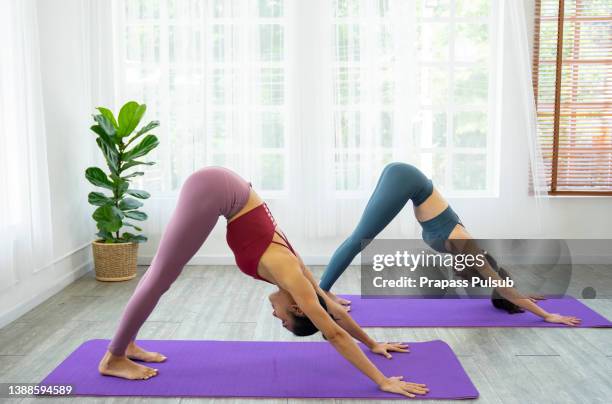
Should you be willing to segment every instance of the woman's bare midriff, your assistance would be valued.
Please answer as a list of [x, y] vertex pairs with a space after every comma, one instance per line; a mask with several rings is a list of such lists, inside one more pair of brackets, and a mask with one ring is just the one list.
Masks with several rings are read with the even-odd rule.
[[263, 200], [251, 187], [248, 199], [244, 207], [239, 211], [235, 215], [228, 219], [228, 223], [232, 222], [239, 217], [247, 213], [257, 207], [263, 203]]
[[[414, 213], [417, 220], [423, 222], [434, 218], [440, 214], [450, 205], [435, 188], [432, 193], [422, 204], [417, 207], [414, 207]], [[456, 224], [448, 238], [451, 239], [471, 239], [471, 236], [462, 224]]]

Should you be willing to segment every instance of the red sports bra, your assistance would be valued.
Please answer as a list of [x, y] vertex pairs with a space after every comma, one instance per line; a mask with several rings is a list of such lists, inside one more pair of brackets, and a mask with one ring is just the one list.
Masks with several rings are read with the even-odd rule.
[[[234, 254], [237, 265], [242, 272], [258, 280], [268, 281], [258, 275], [257, 268], [263, 254], [270, 244], [274, 243], [285, 246], [295, 255], [297, 255], [286, 237], [276, 230], [276, 223], [265, 202], [234, 220], [228, 223], [226, 237], [227, 242]], [[286, 245], [272, 240], [275, 233], [277, 234], [285, 241]]]

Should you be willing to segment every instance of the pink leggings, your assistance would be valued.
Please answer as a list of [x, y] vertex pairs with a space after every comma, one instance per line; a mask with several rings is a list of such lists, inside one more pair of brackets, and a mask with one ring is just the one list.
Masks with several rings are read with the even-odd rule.
[[135, 339], [139, 329], [151, 313], [161, 297], [179, 275], [186, 264], [202, 245], [212, 230], [221, 215], [230, 218], [244, 207], [249, 198], [250, 184], [230, 170], [219, 167], [207, 167], [197, 171], [188, 177], [181, 189], [175, 210], [162, 236], [159, 247], [150, 266], [138, 284], [124, 311], [117, 330], [108, 348], [111, 353], [119, 356], [124, 355], [128, 344]]

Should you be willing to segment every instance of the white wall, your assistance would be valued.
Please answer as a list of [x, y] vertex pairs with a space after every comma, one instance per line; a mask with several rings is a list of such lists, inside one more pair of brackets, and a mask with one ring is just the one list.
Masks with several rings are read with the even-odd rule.
[[83, 52], [85, 23], [82, 17], [82, 1], [78, 0], [38, 1], [38, 16], [45, 117], [48, 140], [48, 155], [51, 196], [55, 263], [35, 273], [20, 273], [18, 283], [0, 297], [0, 327], [13, 320], [54, 294], [92, 268], [90, 245], [96, 231], [91, 216], [92, 210], [86, 201], [90, 187], [84, 177], [84, 171], [94, 160], [94, 136], [88, 132], [92, 111], [87, 54]]

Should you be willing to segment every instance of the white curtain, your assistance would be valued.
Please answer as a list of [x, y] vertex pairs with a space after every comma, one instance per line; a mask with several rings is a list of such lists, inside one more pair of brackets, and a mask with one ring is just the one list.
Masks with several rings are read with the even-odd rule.
[[538, 203], [543, 203], [540, 199], [547, 194], [548, 187], [545, 175], [544, 161], [542, 155], [537, 117], [532, 77], [533, 45], [530, 41], [533, 36], [533, 31], [528, 29], [529, 14], [525, 8], [533, 4], [529, 1], [508, 1], [507, 5], [509, 18], [508, 19], [511, 35], [515, 49], [513, 49], [515, 57], [514, 59], [518, 78], [517, 83], [520, 96], [520, 102], [523, 107], [522, 115], [517, 119], [524, 124], [523, 131], [529, 149], [531, 184], [534, 196], [538, 199]]
[[534, 18], [528, 11], [528, 7], [534, 4], [529, 1], [507, 1], [506, 6], [508, 13], [507, 21], [514, 48], [507, 53], [512, 55], [516, 68], [517, 75], [515, 83], [520, 104], [523, 108], [520, 114], [515, 121], [523, 124], [522, 131], [528, 149], [530, 166], [529, 172], [530, 176], [529, 180], [530, 192], [534, 196], [535, 211], [533, 227], [536, 234], [544, 235], [544, 225], [542, 219], [543, 213], [549, 210], [548, 188], [546, 174], [539, 133], [532, 77], [533, 43], [529, 40], [533, 37], [533, 31], [529, 29], [528, 22]]
[[3, 53], [0, 67], [0, 291], [8, 288], [20, 279], [20, 274], [36, 272], [52, 262], [53, 254], [50, 195], [46, 151], [46, 144], [38, 54], [38, 35], [35, 4], [34, 0], [3, 0], [0, 4], [0, 47]]
[[[172, 1], [116, 0], [113, 5], [116, 108], [131, 98], [148, 105], [147, 119], [160, 119], [160, 146], [150, 158], [159, 164], [149, 167], [139, 186], [155, 195], [148, 203], [151, 214], [146, 229], [151, 236], [161, 232], [174, 205], [178, 187], [192, 171], [206, 165], [223, 165], [234, 169], [254, 184], [290, 236], [305, 239], [346, 236], [356, 223], [385, 163], [400, 160], [420, 166], [447, 195], [478, 196], [495, 194], [497, 179], [495, 93], [497, 83], [494, 79], [499, 3], [491, 0], [410, 2], [401, 0], [206, 0]], [[387, 229], [389, 235], [418, 235], [418, 226], [408, 210]]]

